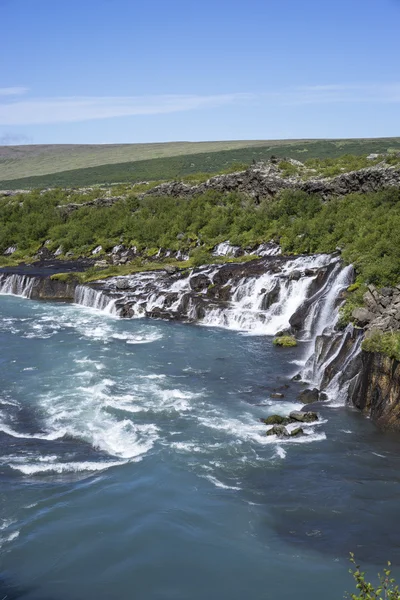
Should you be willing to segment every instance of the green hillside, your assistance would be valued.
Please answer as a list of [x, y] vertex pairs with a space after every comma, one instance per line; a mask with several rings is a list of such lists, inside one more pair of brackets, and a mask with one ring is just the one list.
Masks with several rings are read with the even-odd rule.
[[94, 145], [44, 145], [0, 146], [0, 180], [4, 180], [43, 175], [81, 168], [86, 168], [104, 165], [167, 157], [228, 150], [268, 144], [278, 145], [291, 142], [271, 142], [265, 141], [228, 141], [206, 142], [184, 142], [132, 144]]
[[259, 145], [248, 147], [167, 157], [99, 165], [94, 167], [72, 169], [44, 175], [0, 180], [0, 189], [25, 189], [55, 187], [79, 187], [97, 184], [109, 184], [119, 182], [128, 182], [170, 180], [197, 173], [216, 173], [238, 163], [249, 164], [253, 161], [266, 159], [273, 155], [280, 157], [289, 156], [303, 161], [312, 158], [335, 158], [344, 154], [360, 155], [375, 152], [400, 151], [400, 138], [383, 138], [379, 139], [351, 140], [327, 140], [301, 141]]

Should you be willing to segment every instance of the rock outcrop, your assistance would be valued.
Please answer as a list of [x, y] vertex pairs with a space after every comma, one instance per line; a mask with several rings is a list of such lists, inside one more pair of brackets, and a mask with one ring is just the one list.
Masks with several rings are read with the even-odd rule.
[[368, 337], [376, 331], [385, 332], [400, 331], [400, 285], [396, 287], [385, 287], [378, 290], [374, 285], [369, 285], [366, 293], [363, 298], [365, 307], [358, 308], [353, 311], [352, 316], [359, 326], [364, 327], [366, 332], [366, 337]]
[[180, 182], [169, 182], [161, 184], [142, 194], [142, 196], [149, 195], [184, 197], [188, 198], [212, 190], [227, 193], [235, 191], [240, 192], [255, 199], [275, 196], [284, 189], [297, 190], [312, 194], [317, 194], [325, 199], [334, 196], [341, 196], [356, 192], [361, 193], [373, 192], [390, 187], [400, 187], [400, 170], [395, 167], [384, 164], [366, 168], [330, 178], [312, 178], [305, 180], [299, 176], [284, 177], [276, 163], [271, 161], [266, 163], [258, 163], [241, 172], [212, 177], [205, 182], [197, 185], [190, 185]]
[[351, 402], [368, 416], [379, 426], [384, 429], [389, 429], [400, 431], [400, 363], [394, 359], [379, 353], [365, 352], [361, 352], [361, 370], [356, 384], [350, 395]]

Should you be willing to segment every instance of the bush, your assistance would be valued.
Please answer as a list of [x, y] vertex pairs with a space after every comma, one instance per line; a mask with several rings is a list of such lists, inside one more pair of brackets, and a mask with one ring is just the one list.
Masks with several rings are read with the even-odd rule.
[[386, 333], [376, 331], [362, 342], [362, 349], [367, 352], [378, 352], [400, 361], [400, 332]]
[[297, 342], [295, 338], [292, 336], [279, 336], [281, 337], [276, 337], [273, 341], [274, 346], [285, 347], [293, 347], [297, 346]]
[[383, 569], [383, 574], [378, 574], [378, 585], [376, 586], [371, 583], [366, 581], [365, 576], [365, 572], [361, 571], [359, 565], [357, 565], [353, 553], [350, 553], [350, 562], [354, 564], [355, 570], [350, 569], [349, 571], [352, 575], [355, 581], [358, 592], [351, 594], [347, 593], [346, 597], [352, 600], [400, 600], [400, 594], [399, 587], [396, 583], [395, 579], [391, 576], [391, 563], [388, 562], [387, 567]]

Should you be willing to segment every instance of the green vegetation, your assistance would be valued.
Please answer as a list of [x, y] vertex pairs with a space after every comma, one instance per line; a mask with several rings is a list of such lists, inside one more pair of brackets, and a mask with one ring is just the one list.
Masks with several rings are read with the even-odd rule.
[[338, 324], [339, 328], [345, 328], [352, 320], [352, 313], [354, 309], [361, 307], [364, 305], [363, 297], [367, 289], [365, 284], [361, 283], [360, 278], [357, 279], [355, 283], [348, 287], [345, 293], [345, 303], [340, 307], [339, 316], [339, 320]]
[[297, 342], [295, 338], [292, 336], [279, 336], [281, 337], [276, 337], [273, 341], [274, 346], [285, 347], [293, 347], [297, 346]]
[[356, 585], [357, 593], [346, 594], [346, 597], [352, 600], [400, 600], [400, 594], [399, 587], [396, 583], [395, 579], [391, 576], [391, 563], [387, 562], [387, 567], [383, 569], [383, 574], [378, 574], [378, 584], [375, 585], [365, 580], [365, 572], [360, 570], [360, 566], [356, 564], [353, 553], [350, 553], [350, 561], [355, 566], [355, 570], [351, 569], [349, 571], [352, 575]]
[[367, 352], [376, 352], [384, 354], [399, 361], [400, 361], [400, 332], [384, 333], [376, 331], [370, 336], [363, 340], [362, 349]]
[[[135, 158], [128, 158], [131, 145], [112, 147], [94, 147], [93, 156], [89, 153], [85, 154], [82, 149], [76, 152], [70, 162], [64, 162], [61, 150], [56, 146], [54, 155], [45, 154], [44, 164], [37, 168], [30, 166], [24, 170], [24, 158], [15, 160], [10, 164], [10, 158], [0, 153], [0, 189], [28, 189], [37, 188], [83, 186], [120, 182], [131, 182], [180, 179], [187, 176], [195, 175], [195, 180], [205, 173], [212, 174], [235, 167], [235, 163], [242, 165], [250, 165], [253, 161], [266, 160], [273, 155], [279, 158], [290, 157], [307, 163], [307, 166], [327, 175], [330, 171], [339, 172], [346, 167], [335, 164], [331, 165], [329, 161], [343, 156], [364, 155], [363, 161], [359, 164], [354, 156], [353, 165], [372, 163], [365, 158], [368, 153], [385, 153], [390, 149], [400, 151], [400, 137], [364, 140], [310, 140], [259, 142], [236, 142], [212, 143], [208, 146], [195, 146], [188, 143], [171, 145], [170, 149], [157, 154], [156, 149], [149, 153], [136, 151]], [[125, 153], [119, 162], [113, 159], [123, 151]], [[312, 163], [309, 159], [319, 159], [321, 163]], [[197, 152], [192, 154], [193, 148], [197, 148]], [[329, 159], [326, 165], [323, 159]]]
[[[275, 142], [261, 141], [240, 141], [146, 143], [142, 144], [56, 145], [46, 145], [0, 146], [0, 179], [13, 179], [54, 173], [82, 168], [95, 167], [112, 164], [164, 158], [175, 156], [214, 152], [269, 145], [290, 145], [290, 141]], [[390, 139], [386, 141], [386, 145], [392, 143]], [[393, 139], [394, 145], [397, 146], [397, 140]]]
[[[83, 206], [71, 212], [62, 207], [69, 203], [82, 204], [105, 194], [104, 190], [67, 191], [59, 189], [0, 198], [1, 219], [0, 226], [0, 255], [8, 247], [16, 244], [19, 250], [10, 257], [2, 257], [3, 265], [31, 259], [43, 244], [51, 251], [61, 248], [64, 256], [68, 253], [68, 257], [89, 256], [95, 247], [101, 245], [104, 251], [96, 258], [101, 258], [117, 244], [124, 244], [127, 248], [136, 246], [142, 257], [135, 267], [142, 270], [149, 261], [154, 268], [154, 256], [160, 248], [183, 251], [190, 256], [189, 264], [194, 266], [216, 260], [211, 257], [211, 249], [217, 244], [228, 239], [233, 244], [248, 248], [272, 239], [280, 243], [284, 253], [292, 254], [332, 252], [340, 246], [345, 262], [354, 264], [358, 275], [357, 283], [346, 291], [348, 301], [342, 312], [341, 324], [347, 323], [354, 308], [361, 305], [365, 282], [379, 286], [397, 284], [400, 278], [400, 190], [392, 189], [366, 194], [353, 194], [324, 201], [320, 197], [288, 189], [274, 199], [266, 198], [257, 202], [238, 193], [223, 194], [216, 191], [209, 191], [191, 199], [148, 195], [142, 198], [137, 197], [143, 186], [134, 187], [121, 184], [113, 188], [112, 194], [124, 197], [108, 207]], [[346, 168], [353, 164], [353, 160], [340, 158], [337, 162]]]

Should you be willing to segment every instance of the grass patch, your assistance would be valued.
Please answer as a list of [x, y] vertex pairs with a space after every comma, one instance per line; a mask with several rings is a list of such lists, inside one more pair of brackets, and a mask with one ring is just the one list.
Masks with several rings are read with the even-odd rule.
[[383, 354], [400, 362], [400, 332], [386, 333], [378, 332], [374, 332], [371, 336], [365, 339], [362, 343], [362, 350], [369, 352], [375, 352]]

